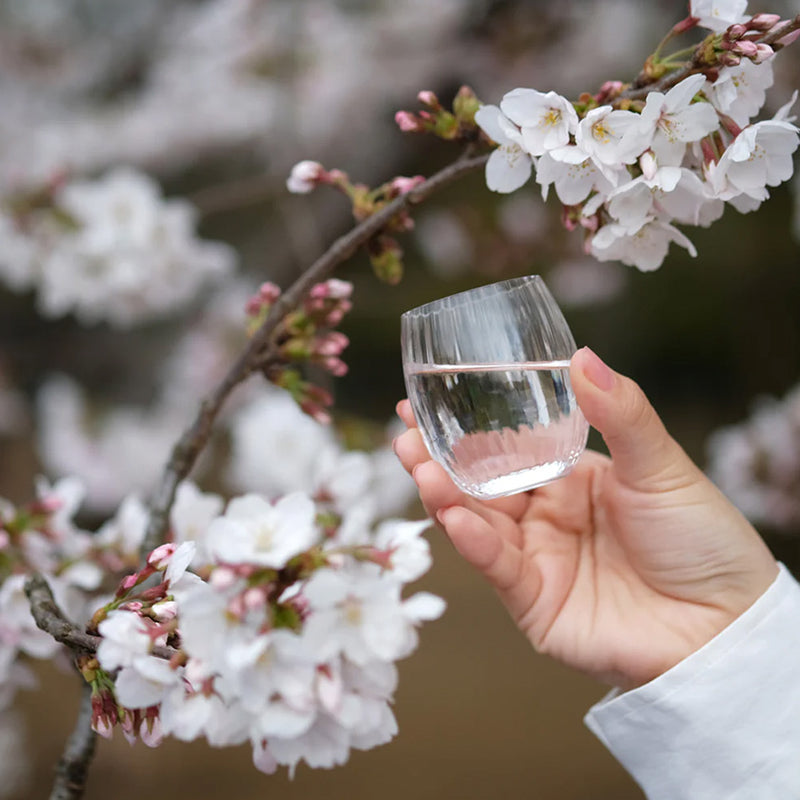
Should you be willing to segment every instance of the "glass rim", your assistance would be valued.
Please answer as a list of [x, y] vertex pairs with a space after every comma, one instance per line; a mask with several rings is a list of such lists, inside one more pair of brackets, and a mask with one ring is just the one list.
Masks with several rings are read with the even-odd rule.
[[522, 276], [482, 285], [441, 297], [407, 310], [401, 314], [401, 318], [405, 318], [412, 314], [423, 313], [430, 310], [446, 301], [450, 301], [454, 299], [466, 299], [470, 295], [477, 295], [483, 291], [491, 289], [501, 291], [507, 289], [513, 289], [528, 283], [538, 283], [546, 288], [543, 278], [538, 274]]

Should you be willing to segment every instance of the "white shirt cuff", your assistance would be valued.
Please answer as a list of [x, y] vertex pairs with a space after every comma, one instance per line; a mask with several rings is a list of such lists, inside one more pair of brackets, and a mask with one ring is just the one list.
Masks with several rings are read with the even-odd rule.
[[782, 564], [774, 583], [747, 611], [702, 648], [648, 684], [627, 692], [613, 691], [589, 711], [584, 722], [638, 782], [650, 800], [787, 800], [800, 797], [800, 586]]

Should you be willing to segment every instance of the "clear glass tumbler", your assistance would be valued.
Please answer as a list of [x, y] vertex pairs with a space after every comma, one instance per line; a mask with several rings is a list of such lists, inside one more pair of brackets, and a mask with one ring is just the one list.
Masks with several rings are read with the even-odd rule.
[[576, 348], [572, 333], [555, 301], [540, 276], [529, 276], [496, 283], [440, 299], [402, 314], [402, 350], [406, 389], [422, 436], [432, 457], [445, 468], [455, 483], [468, 494], [485, 499], [506, 496], [549, 483], [570, 471], [585, 448], [588, 426], [574, 399], [569, 376], [569, 361]]

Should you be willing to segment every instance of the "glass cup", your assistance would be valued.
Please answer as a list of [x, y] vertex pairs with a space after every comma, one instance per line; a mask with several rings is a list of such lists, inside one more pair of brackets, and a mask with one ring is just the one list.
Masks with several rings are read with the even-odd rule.
[[569, 472], [585, 448], [589, 428], [574, 399], [569, 376], [569, 361], [577, 346], [557, 304], [539, 276], [526, 276], [489, 285], [440, 299], [402, 314], [402, 352], [406, 388], [419, 429], [432, 458], [441, 464], [459, 488], [476, 498], [491, 499], [525, 491], [550, 482]]

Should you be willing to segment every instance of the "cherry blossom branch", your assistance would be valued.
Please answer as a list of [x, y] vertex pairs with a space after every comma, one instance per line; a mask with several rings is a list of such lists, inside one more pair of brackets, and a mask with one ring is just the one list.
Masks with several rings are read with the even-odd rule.
[[[645, 70], [640, 74], [630, 87], [619, 94], [617, 98], [633, 100], [645, 98], [650, 92], [657, 91], [663, 92], [673, 87], [692, 74], [702, 72], [712, 66], [704, 61], [705, 43], [701, 42], [695, 49], [693, 56], [686, 64], [679, 69], [670, 72], [656, 80], [649, 79]], [[769, 46], [776, 52], [786, 45], [778, 41], [800, 29], [800, 13], [794, 18], [776, 26], [761, 38], [752, 41]]]
[[163, 542], [168, 526], [169, 515], [178, 485], [189, 475], [197, 458], [207, 442], [217, 416], [227, 398], [234, 388], [252, 374], [267, 367], [274, 356], [270, 351], [270, 337], [286, 314], [297, 306], [312, 287], [350, 257], [380, 231], [399, 213], [418, 203], [463, 175], [483, 167], [488, 159], [488, 154], [473, 156], [470, 147], [460, 158], [430, 177], [407, 193], [398, 197], [335, 241], [327, 251], [315, 261], [273, 305], [268, 316], [250, 339], [246, 347], [217, 386], [203, 399], [194, 420], [175, 445], [150, 508], [150, 518], [142, 549], [143, 556]]
[[[68, 620], [56, 602], [47, 580], [39, 573], [32, 573], [25, 582], [25, 592], [29, 602], [33, 618], [39, 628], [49, 634], [57, 641], [78, 653], [95, 653], [102, 640], [100, 636], [89, 634]], [[169, 646], [153, 645], [151, 653], [155, 656], [168, 660], [174, 657], [178, 651]]]
[[56, 767], [56, 776], [50, 796], [50, 800], [77, 800], [83, 796], [88, 775], [88, 770], [96, 747], [97, 735], [91, 727], [92, 715], [92, 687], [84, 682], [82, 690], [80, 705], [75, 727], [67, 740], [63, 753]]

